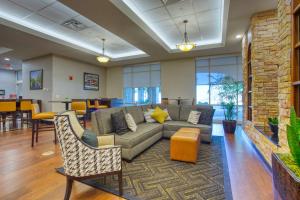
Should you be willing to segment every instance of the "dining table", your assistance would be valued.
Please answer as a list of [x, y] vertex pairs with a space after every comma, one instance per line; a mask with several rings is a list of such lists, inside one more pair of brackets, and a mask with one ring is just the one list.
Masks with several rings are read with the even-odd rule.
[[70, 106], [69, 106], [72, 101], [68, 100], [52, 100], [47, 102], [52, 103], [60, 103], [65, 104], [65, 109], [66, 111], [69, 110]]

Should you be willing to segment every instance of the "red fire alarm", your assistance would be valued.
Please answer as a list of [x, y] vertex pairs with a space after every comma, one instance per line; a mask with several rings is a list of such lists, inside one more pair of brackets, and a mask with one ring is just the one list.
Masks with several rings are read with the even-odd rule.
[[69, 76], [69, 80], [73, 80], [73, 76]]

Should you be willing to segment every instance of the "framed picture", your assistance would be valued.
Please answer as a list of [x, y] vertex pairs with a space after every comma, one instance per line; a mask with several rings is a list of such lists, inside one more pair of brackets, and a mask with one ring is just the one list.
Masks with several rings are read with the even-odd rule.
[[1, 88], [0, 92], [0, 96], [4, 96], [5, 94], [5, 90], [2, 90]]
[[93, 90], [98, 91], [99, 89], [99, 75], [97, 74], [86, 73], [85, 71], [84, 76], [84, 90]]
[[30, 71], [30, 90], [39, 90], [43, 89], [43, 70], [33, 70], [35, 71]]

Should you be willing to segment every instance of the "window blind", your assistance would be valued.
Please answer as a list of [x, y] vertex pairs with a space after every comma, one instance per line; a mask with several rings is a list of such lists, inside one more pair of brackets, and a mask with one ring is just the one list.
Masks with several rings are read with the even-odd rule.
[[160, 64], [158, 63], [152, 63], [148, 64], [136, 65], [128, 66], [124, 67], [123, 72], [124, 88], [131, 88], [152, 87], [159, 87], [160, 85]]

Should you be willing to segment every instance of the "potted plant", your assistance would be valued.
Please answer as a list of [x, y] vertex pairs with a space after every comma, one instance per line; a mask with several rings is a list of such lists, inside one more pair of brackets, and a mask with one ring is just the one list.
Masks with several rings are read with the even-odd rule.
[[270, 128], [270, 129], [273, 133], [272, 138], [277, 139], [278, 137], [278, 124], [279, 122], [277, 117], [272, 117], [268, 118], [268, 124]]
[[234, 133], [236, 129], [236, 125], [237, 121], [235, 119], [236, 114], [235, 109], [238, 103], [238, 96], [242, 93], [243, 89], [243, 86], [241, 82], [237, 81], [231, 77], [230, 76], [226, 76], [222, 78], [221, 78], [219, 82], [219, 88], [218, 86], [219, 91], [219, 95], [222, 99], [221, 98], [222, 103], [221, 104], [223, 108], [224, 112], [224, 117], [226, 118], [222, 121], [223, 125], [223, 128], [225, 133]]

